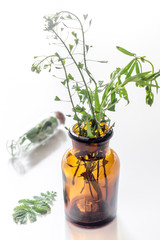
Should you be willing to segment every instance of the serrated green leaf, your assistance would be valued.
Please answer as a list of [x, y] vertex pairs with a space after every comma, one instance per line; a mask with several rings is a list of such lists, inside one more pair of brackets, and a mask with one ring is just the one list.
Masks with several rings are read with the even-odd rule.
[[27, 222], [27, 214], [25, 213], [21, 213], [17, 212], [19, 213], [15, 213], [11, 216], [13, 216], [13, 220], [15, 221], [15, 223], [19, 224], [17, 223], [24, 224]]
[[28, 218], [29, 218], [31, 222], [35, 222], [37, 220], [36, 215], [36, 214], [40, 214], [43, 215], [50, 211], [51, 209], [50, 204], [52, 204], [52, 201], [55, 200], [56, 194], [56, 193], [52, 191], [52, 192], [47, 191], [47, 193], [41, 193], [41, 196], [33, 196], [34, 200], [27, 199], [23, 199], [19, 201], [20, 202], [18, 203], [23, 205], [20, 205], [15, 208], [14, 209], [14, 213], [12, 214], [14, 222], [17, 223], [24, 224], [26, 223]]
[[33, 222], [37, 221], [37, 218], [35, 213], [33, 212], [29, 212], [28, 215], [31, 222]]
[[23, 200], [19, 200], [18, 203], [22, 203], [28, 205], [34, 205], [35, 204], [35, 200], [25, 199], [21, 199]]
[[33, 209], [34, 211], [43, 215], [47, 213], [47, 210], [41, 207], [35, 206], [33, 206]]
[[36, 200], [42, 200], [42, 197], [38, 196], [34, 196], [32, 197]]
[[25, 224], [26, 223], [28, 219], [26, 215], [25, 215], [21, 218], [20, 223], [21, 224]]
[[15, 212], [22, 212], [20, 213], [24, 212], [23, 213], [27, 211], [31, 210], [31, 207], [27, 205], [23, 205], [25, 204], [21, 205], [20, 205], [15, 208], [14, 209]]

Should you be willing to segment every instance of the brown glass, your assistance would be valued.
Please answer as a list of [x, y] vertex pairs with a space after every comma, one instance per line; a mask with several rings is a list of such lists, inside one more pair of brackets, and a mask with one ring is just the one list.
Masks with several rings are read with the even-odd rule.
[[103, 136], [98, 138], [90, 139], [76, 135], [73, 130], [69, 130], [69, 135], [72, 140], [72, 148], [65, 153], [62, 160], [62, 169], [63, 179], [64, 193], [65, 211], [67, 219], [71, 222], [77, 225], [88, 228], [97, 227], [107, 223], [113, 220], [116, 215], [117, 201], [118, 183], [120, 163], [117, 155], [113, 150], [109, 148], [109, 141], [113, 134], [113, 130], [110, 130], [107, 134]]

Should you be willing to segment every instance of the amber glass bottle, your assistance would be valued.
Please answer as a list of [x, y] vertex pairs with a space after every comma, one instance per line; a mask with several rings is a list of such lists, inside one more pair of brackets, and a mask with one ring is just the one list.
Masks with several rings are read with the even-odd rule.
[[69, 135], [72, 140], [72, 148], [65, 153], [62, 160], [62, 170], [63, 178], [64, 194], [65, 210], [67, 219], [71, 222], [77, 225], [88, 228], [97, 227], [107, 223], [113, 220], [116, 216], [117, 198], [118, 185], [119, 171], [120, 166], [119, 159], [117, 155], [113, 150], [109, 148], [109, 141], [113, 134], [113, 130], [112, 129], [104, 135], [100, 137], [91, 139], [77, 135], [75, 132], [74, 127], [69, 131]]

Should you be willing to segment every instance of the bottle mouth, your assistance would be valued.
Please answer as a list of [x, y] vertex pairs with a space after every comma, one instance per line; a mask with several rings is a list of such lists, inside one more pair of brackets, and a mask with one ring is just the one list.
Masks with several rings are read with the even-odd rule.
[[63, 113], [61, 112], [55, 112], [56, 118], [59, 120], [60, 124], [65, 124], [65, 117]]
[[74, 131], [74, 126], [76, 125], [72, 126], [69, 130], [69, 134], [70, 138], [76, 141], [84, 143], [99, 143], [110, 140], [113, 135], [113, 128], [110, 128], [108, 132], [102, 136], [93, 138], [84, 137], [76, 134]]

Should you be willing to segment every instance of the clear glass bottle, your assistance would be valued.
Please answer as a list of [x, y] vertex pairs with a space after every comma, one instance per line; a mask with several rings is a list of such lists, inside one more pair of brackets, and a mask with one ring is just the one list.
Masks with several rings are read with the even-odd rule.
[[91, 139], [77, 135], [74, 130], [75, 126], [69, 131], [69, 135], [72, 140], [72, 148], [67, 151], [64, 155], [62, 161], [62, 170], [63, 178], [64, 194], [65, 210], [67, 219], [71, 222], [82, 227], [90, 228], [100, 226], [107, 223], [111, 221], [115, 218], [116, 214], [117, 204], [117, 198], [119, 174], [120, 164], [119, 159], [115, 151], [109, 148], [109, 141], [113, 134], [112, 128], [108, 133], [103, 136], [96, 138]]
[[7, 143], [7, 149], [11, 156], [14, 157], [20, 157], [25, 154], [31, 151], [37, 147], [41, 145], [46, 143], [50, 138], [54, 136], [57, 131], [58, 127], [60, 124], [64, 124], [65, 120], [65, 119], [64, 115], [60, 112], [54, 112], [50, 114], [50, 115], [46, 117], [29, 130], [27, 131], [19, 137], [18, 138], [17, 140], [9, 140]]

